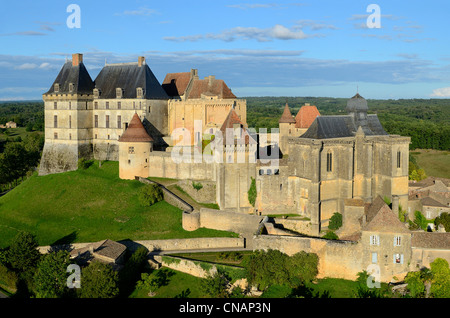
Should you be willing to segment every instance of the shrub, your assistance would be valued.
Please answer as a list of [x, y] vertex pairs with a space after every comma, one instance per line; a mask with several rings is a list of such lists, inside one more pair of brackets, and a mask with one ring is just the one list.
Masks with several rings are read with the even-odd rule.
[[154, 184], [149, 184], [142, 187], [142, 188], [139, 194], [139, 202], [144, 206], [150, 206], [164, 199], [163, 193], [161, 189], [158, 185]]
[[248, 191], [248, 199], [250, 204], [254, 207], [255, 205], [257, 194], [256, 185], [256, 181], [252, 176], [251, 178], [251, 183], [250, 187]]
[[197, 190], [198, 191], [203, 188], [203, 186], [199, 181], [198, 183], [193, 181], [192, 180], [192, 184], [193, 188]]
[[340, 238], [332, 231], [327, 231], [327, 232], [323, 237], [323, 238], [333, 240], [337, 240]]
[[331, 218], [330, 221], [328, 228], [332, 230], [336, 230], [342, 226], [342, 214], [335, 212]]
[[88, 160], [85, 158], [80, 158], [78, 161], [78, 169], [85, 170], [89, 168], [93, 163], [93, 160]]

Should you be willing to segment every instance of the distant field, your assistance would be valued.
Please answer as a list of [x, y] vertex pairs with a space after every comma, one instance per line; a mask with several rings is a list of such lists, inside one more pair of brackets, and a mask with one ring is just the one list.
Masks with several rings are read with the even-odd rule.
[[[17, 128], [9, 128], [6, 130], [10, 133], [8, 135], [4, 133], [0, 133], [0, 140], [6, 140], [6, 138], [13, 140], [18, 137], [20, 136], [23, 140], [28, 134], [32, 134], [34, 132], [27, 132], [25, 127], [19, 127]], [[43, 134], [43, 132], [39, 132], [37, 133]]]
[[162, 239], [200, 237], [233, 236], [233, 233], [205, 229], [201, 229], [191, 232], [183, 230], [181, 223], [182, 215], [181, 210], [163, 201], [148, 208], [142, 207], [138, 201], [138, 193], [143, 184], [134, 180], [121, 180], [118, 176], [118, 162], [103, 162], [101, 169], [96, 161], [89, 169], [44, 176], [34, 175], [10, 192], [0, 198], [0, 247], [8, 246], [19, 230], [25, 230], [36, 234], [40, 245], [49, 245], [54, 243], [85, 242], [97, 241], [108, 238], [114, 240], [132, 239], [137, 240]]
[[446, 178], [450, 178], [450, 151], [440, 151], [428, 149], [417, 149], [410, 152], [416, 159], [419, 166], [424, 169], [427, 176], [439, 177]]

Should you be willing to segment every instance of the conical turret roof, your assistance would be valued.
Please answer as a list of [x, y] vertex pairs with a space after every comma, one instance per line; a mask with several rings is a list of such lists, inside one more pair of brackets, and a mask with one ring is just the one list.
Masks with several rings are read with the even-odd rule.
[[139, 116], [135, 113], [126, 130], [124, 134], [120, 137], [119, 142], [152, 142], [154, 141], [152, 137], [148, 134], [139, 117]]
[[296, 122], [289, 108], [288, 103], [286, 103], [283, 113], [280, 119], [279, 118], [279, 123], [294, 123]]

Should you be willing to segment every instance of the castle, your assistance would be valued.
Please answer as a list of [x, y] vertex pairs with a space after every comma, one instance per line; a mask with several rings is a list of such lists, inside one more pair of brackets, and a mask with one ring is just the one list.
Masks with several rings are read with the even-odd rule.
[[[334, 212], [343, 212], [345, 199], [358, 198], [370, 203], [378, 196], [397, 200], [402, 207], [408, 206], [408, 146], [411, 138], [386, 134], [375, 114], [368, 114], [367, 101], [358, 94], [348, 100], [347, 115], [321, 116], [315, 106], [303, 105], [294, 118], [287, 103], [279, 122], [279, 134], [273, 132], [269, 141], [261, 134], [251, 133], [246, 124], [246, 101], [237, 98], [223, 81], [210, 76], [200, 80], [197, 71], [167, 74], [161, 86], [142, 56], [134, 63], [106, 64], [93, 81], [83, 63], [83, 54], [73, 54], [72, 60], [65, 63], [50, 89], [43, 96], [45, 104], [45, 143], [39, 173], [44, 174], [75, 170], [79, 158], [120, 161], [120, 178], [133, 179], [137, 176], [196, 180], [215, 183], [216, 202], [222, 210], [233, 209], [243, 213], [276, 214], [294, 213], [309, 218], [316, 234], [327, 225]], [[217, 149], [213, 151], [220, 159], [207, 162], [202, 158], [202, 139], [208, 133]], [[256, 182], [257, 199], [253, 205], [249, 202], [247, 194], [253, 178]], [[174, 160], [175, 149], [178, 156], [188, 160]], [[195, 151], [200, 152], [200, 160], [196, 160]]]
[[[408, 170], [410, 138], [386, 133], [375, 114], [369, 114], [368, 102], [358, 93], [347, 101], [346, 115], [322, 116], [314, 105], [304, 104], [294, 117], [287, 102], [279, 121], [279, 129], [270, 133], [254, 132], [246, 124], [246, 101], [235, 96], [225, 82], [212, 76], [200, 79], [196, 68], [188, 72], [167, 74], [161, 85], [142, 56], [134, 63], [106, 64], [93, 81], [83, 63], [82, 54], [74, 54], [72, 60], [65, 63], [50, 89], [43, 96], [45, 104], [45, 143], [39, 171], [40, 175], [76, 170], [79, 158], [119, 161], [119, 177], [123, 179], [158, 177], [203, 184], [208, 190], [202, 199], [218, 204], [221, 211], [207, 209], [183, 214], [183, 227], [190, 231], [202, 226], [225, 230], [258, 226], [263, 215], [296, 215], [302, 218], [296, 230], [309, 236], [257, 236], [253, 248], [276, 248], [288, 253], [303, 250], [317, 253], [321, 260], [321, 272], [337, 277], [355, 278], [355, 274], [371, 264], [383, 264], [382, 273], [383, 280], [407, 271], [417, 265], [427, 265], [437, 256], [449, 259], [448, 233], [412, 233], [398, 218], [399, 210], [411, 210], [408, 195]], [[321, 240], [321, 236], [327, 228], [332, 215], [337, 212], [343, 214], [343, 226], [338, 233], [341, 241]], [[257, 192], [254, 202], [250, 202], [248, 193], [251, 188]], [[392, 202], [392, 210], [381, 199], [386, 198]], [[265, 223], [268, 232], [278, 232]]]

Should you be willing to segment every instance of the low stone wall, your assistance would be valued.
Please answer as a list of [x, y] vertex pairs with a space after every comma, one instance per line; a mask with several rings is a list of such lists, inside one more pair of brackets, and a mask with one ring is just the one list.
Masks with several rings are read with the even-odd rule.
[[275, 217], [274, 222], [281, 225], [286, 229], [294, 231], [298, 233], [304, 234], [307, 235], [312, 235], [311, 222], [310, 220], [293, 219], [289, 218], [286, 219], [282, 218], [276, 218]]
[[[206, 181], [202, 180], [200, 181], [186, 180], [182, 180], [177, 183], [189, 196], [190, 196], [196, 201], [202, 203], [216, 203], [216, 182], [212, 181]], [[202, 187], [198, 190], [193, 187], [193, 181], [194, 182]]]
[[223, 249], [244, 248], [244, 238], [216, 237], [207, 237], [205, 238], [198, 238], [176, 239], [158, 240], [136, 241], [121, 241], [120, 243], [124, 244], [128, 248], [133, 251], [142, 246], [146, 247], [150, 252], [163, 251], [179, 251], [188, 250], [211, 249]]
[[203, 208], [201, 208], [199, 212], [194, 212], [187, 214], [183, 214], [183, 229], [191, 231], [201, 227], [218, 230], [229, 231], [237, 233], [255, 233], [257, 230], [259, 225], [264, 218], [264, 216], [260, 216], [240, 213], [235, 213], [237, 212]]
[[140, 177], [136, 177], [136, 179], [143, 183], [150, 184], [155, 184], [159, 186], [163, 192], [164, 196], [164, 200], [168, 203], [179, 208], [180, 209], [184, 211], [189, 211], [187, 212], [193, 211], [193, 207], [185, 201], [173, 193], [162, 185], [154, 181], [144, 178]]

